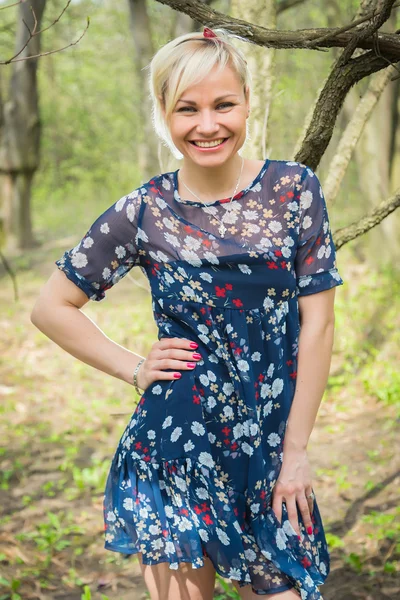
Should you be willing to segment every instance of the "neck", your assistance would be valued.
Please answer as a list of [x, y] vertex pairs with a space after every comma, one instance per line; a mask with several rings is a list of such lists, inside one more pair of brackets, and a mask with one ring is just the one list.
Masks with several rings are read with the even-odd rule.
[[[233, 194], [240, 172], [243, 158], [236, 154], [223, 164], [215, 167], [203, 167], [191, 161], [184, 160], [183, 165], [178, 174], [181, 183], [183, 182], [205, 202], [228, 197]], [[181, 189], [181, 196], [186, 196], [190, 193], [182, 184]], [[239, 192], [240, 184], [238, 190]]]

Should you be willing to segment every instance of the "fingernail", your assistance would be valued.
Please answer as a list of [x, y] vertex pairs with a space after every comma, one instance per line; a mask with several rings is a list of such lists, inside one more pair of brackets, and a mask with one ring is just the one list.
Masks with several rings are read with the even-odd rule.
[[307, 533], [311, 535], [313, 532], [313, 530], [311, 526], [310, 526], [308, 527], [307, 528]]
[[193, 368], [197, 365], [194, 363], [193, 363], [188, 362], [187, 365], [188, 368]]
[[191, 342], [190, 344], [190, 348], [196, 349], [198, 346], [198, 344], [194, 342]]
[[300, 535], [297, 535], [298, 539], [301, 540], [301, 539]]
[[173, 377], [176, 379], [180, 378], [181, 377], [181, 373], [174, 373]]
[[201, 354], [197, 353], [193, 353], [193, 355], [192, 355], [194, 359], [201, 359]]

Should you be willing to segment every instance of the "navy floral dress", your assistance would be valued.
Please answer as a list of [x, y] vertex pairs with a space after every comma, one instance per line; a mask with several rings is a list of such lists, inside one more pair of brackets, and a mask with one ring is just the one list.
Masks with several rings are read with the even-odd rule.
[[[271, 507], [271, 496], [282, 465], [285, 429], [296, 385], [299, 330], [298, 296], [314, 294], [341, 284], [324, 196], [316, 173], [301, 163], [267, 159], [253, 182], [232, 199], [215, 200], [207, 209], [199, 202], [182, 200], [178, 194], [177, 171], [159, 175], [111, 205], [93, 224], [77, 246], [66, 252], [55, 264], [93, 301], [102, 301], [106, 292], [136, 265], [146, 274], [151, 287], [153, 315], [159, 331], [158, 338], [179, 337], [196, 341], [202, 358], [193, 370], [183, 371], [180, 380], [157, 380], [145, 390], [124, 431], [112, 461], [104, 495], [105, 548], [127, 554], [141, 553], [145, 564], [168, 562], [171, 569], [177, 569], [180, 562], [190, 562], [194, 568], [201, 568], [207, 555], [219, 574], [244, 586], [250, 583], [255, 594], [268, 595], [295, 587], [304, 600], [322, 599], [318, 586], [324, 582], [329, 572], [329, 553], [316, 499], [312, 515], [313, 533], [308, 535], [298, 509], [301, 540], [289, 522], [285, 502], [280, 523]], [[221, 220], [228, 229], [223, 239], [217, 231]]]

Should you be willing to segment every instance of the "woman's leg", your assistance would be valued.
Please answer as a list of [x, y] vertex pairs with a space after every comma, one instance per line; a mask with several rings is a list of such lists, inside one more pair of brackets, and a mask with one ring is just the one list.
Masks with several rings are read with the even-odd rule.
[[180, 563], [178, 570], [169, 569], [169, 563], [166, 562], [155, 565], [143, 565], [142, 560], [141, 552], [138, 555], [140, 565], [146, 586], [150, 594], [151, 600], [213, 600], [215, 581], [215, 570], [211, 561], [208, 557], [204, 557], [204, 567], [193, 569], [190, 563]]
[[264, 597], [267, 600], [297, 600], [301, 597], [296, 590], [292, 589], [281, 592], [264, 595], [263, 596], [255, 594], [252, 590], [251, 585], [240, 587], [237, 582], [233, 582], [235, 586], [238, 590], [240, 596], [242, 600], [259, 600]]

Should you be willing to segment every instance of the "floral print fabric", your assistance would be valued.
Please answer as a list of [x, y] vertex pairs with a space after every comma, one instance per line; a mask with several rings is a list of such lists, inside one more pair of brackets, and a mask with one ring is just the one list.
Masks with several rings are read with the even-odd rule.
[[[168, 562], [171, 569], [177, 569], [180, 562], [190, 562], [195, 569], [204, 566], [204, 555], [209, 557], [218, 573], [243, 585], [251, 584], [254, 594], [267, 595], [295, 587], [303, 600], [321, 600], [319, 588], [329, 574], [329, 554], [316, 499], [312, 515], [313, 533], [307, 535], [299, 509], [300, 541], [290, 523], [284, 502], [281, 524], [271, 507], [272, 492], [282, 465], [285, 429], [296, 385], [299, 330], [298, 297], [319, 292], [341, 285], [325, 200], [316, 173], [301, 163], [267, 159], [255, 180], [232, 199], [216, 200], [207, 207], [198, 202], [182, 200], [178, 194], [177, 171], [161, 174], [111, 205], [93, 224], [76, 247], [68, 251], [55, 264], [95, 302], [103, 299], [106, 291], [138, 265], [147, 276], [151, 287], [153, 315], [159, 331], [158, 337], [181, 337], [198, 342], [201, 359], [193, 371], [182, 371], [181, 379], [156, 381], [145, 390], [121, 438], [112, 461], [104, 496], [105, 548], [130, 555], [141, 551], [144, 564]], [[228, 230], [223, 239], [217, 230], [222, 220]]]

